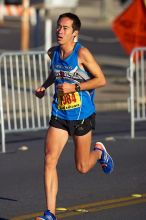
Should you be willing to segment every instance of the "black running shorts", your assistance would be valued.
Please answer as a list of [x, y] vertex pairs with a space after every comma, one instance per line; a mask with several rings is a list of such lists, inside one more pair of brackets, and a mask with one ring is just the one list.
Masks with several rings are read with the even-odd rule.
[[64, 120], [54, 116], [51, 116], [50, 123], [49, 121], [50, 126], [65, 130], [67, 131], [69, 135], [74, 136], [74, 135], [77, 136], [82, 136], [88, 133], [90, 130], [95, 129], [95, 113], [93, 114], [87, 118], [82, 120]]

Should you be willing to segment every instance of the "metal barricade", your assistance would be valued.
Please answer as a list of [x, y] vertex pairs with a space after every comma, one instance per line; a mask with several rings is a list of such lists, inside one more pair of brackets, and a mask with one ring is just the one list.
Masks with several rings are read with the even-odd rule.
[[130, 66], [128, 69], [127, 73], [127, 77], [130, 83], [130, 97], [128, 102], [129, 104], [129, 110], [131, 114], [131, 138], [134, 138], [135, 136], [135, 123], [138, 122], [145, 121], [146, 119], [146, 47], [142, 47], [142, 48], [134, 48], [130, 56]]
[[48, 57], [45, 51], [38, 51], [40, 52], [32, 51], [27, 52], [11, 52], [3, 53], [0, 57], [0, 116], [1, 134], [2, 152], [6, 152], [5, 139], [6, 133], [27, 131], [34, 130], [44, 129], [48, 127], [48, 123], [51, 109], [51, 95], [53, 92], [53, 87], [48, 88], [45, 97], [41, 99], [36, 98], [36, 97], [32, 92], [41, 85], [45, 80], [48, 76], [49, 72], [49, 64]]

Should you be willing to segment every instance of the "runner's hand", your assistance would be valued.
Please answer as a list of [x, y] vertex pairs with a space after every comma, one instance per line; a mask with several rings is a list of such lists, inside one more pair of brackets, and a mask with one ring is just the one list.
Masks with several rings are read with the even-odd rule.
[[39, 88], [35, 90], [35, 94], [38, 98], [42, 98], [45, 94], [45, 88], [43, 87], [39, 87]]
[[58, 92], [61, 93], [65, 94], [66, 93], [75, 92], [75, 84], [72, 84], [64, 82], [63, 84], [58, 84], [57, 89], [58, 87]]

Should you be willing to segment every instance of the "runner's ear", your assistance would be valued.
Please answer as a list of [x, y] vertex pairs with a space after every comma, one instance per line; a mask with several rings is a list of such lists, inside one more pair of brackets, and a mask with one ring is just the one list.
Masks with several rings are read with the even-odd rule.
[[77, 42], [78, 40], [78, 31], [74, 31], [73, 34], [74, 38], [74, 42]]
[[73, 32], [73, 36], [76, 37], [78, 35], [78, 31], [77, 30]]

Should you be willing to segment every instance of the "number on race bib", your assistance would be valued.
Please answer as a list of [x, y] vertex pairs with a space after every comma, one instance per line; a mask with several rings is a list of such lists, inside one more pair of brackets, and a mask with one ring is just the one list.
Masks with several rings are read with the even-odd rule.
[[76, 93], [68, 93], [63, 95], [59, 94], [58, 97], [58, 109], [63, 110], [67, 110], [80, 107], [81, 105], [80, 97], [78, 92], [74, 92]]

